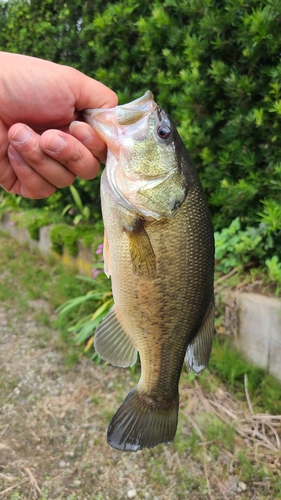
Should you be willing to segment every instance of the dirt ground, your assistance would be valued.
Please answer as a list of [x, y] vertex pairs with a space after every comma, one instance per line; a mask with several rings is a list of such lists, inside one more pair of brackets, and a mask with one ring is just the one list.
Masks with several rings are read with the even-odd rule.
[[[279, 499], [278, 484], [281, 492], [279, 422], [269, 416], [270, 427], [266, 430], [267, 419], [256, 425], [256, 417], [247, 412], [247, 405], [237, 402], [221, 388], [217, 388], [215, 396], [205, 394], [197, 382], [192, 388], [185, 375], [181, 383], [181, 405], [178, 434], [175, 443], [133, 453], [123, 453], [113, 449], [106, 443], [106, 430], [111, 417], [135, 382], [130, 371], [103, 365], [98, 366], [83, 357], [74, 365], [68, 366], [65, 361], [64, 345], [57, 330], [38, 321], [38, 317], [51, 314], [47, 300], [29, 300], [27, 307], [19, 312], [5, 302], [0, 305], [0, 392], [1, 396], [0, 419], [0, 499], [45, 500], [90, 500], [138, 498], [156, 500], [168, 500], [187, 499], [191, 500], [248, 499]], [[227, 425], [239, 422], [233, 438]], [[21, 295], [14, 276], [14, 294]], [[209, 431], [205, 434], [207, 414]], [[217, 429], [214, 437], [209, 429]]]

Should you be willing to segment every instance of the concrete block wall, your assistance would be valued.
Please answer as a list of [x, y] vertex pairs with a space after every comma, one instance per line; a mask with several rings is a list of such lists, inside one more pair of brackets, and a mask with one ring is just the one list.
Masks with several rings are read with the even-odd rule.
[[31, 238], [27, 229], [20, 228], [12, 224], [8, 215], [6, 215], [0, 222], [0, 230], [8, 233], [21, 244], [25, 244], [32, 250], [36, 249], [45, 257], [52, 255], [59, 261], [63, 263], [68, 267], [74, 269], [79, 273], [90, 277], [92, 276], [93, 260], [93, 251], [91, 246], [85, 248], [80, 240], [78, 243], [78, 255], [74, 257], [69, 255], [65, 250], [61, 256], [52, 251], [52, 244], [50, 238], [50, 232], [51, 226], [47, 226], [39, 228], [39, 235], [40, 233], [39, 241], [36, 241]]
[[264, 369], [281, 381], [281, 300], [252, 293], [239, 293], [237, 297], [239, 306], [238, 313], [239, 319], [238, 334], [235, 340], [236, 346], [249, 361]]

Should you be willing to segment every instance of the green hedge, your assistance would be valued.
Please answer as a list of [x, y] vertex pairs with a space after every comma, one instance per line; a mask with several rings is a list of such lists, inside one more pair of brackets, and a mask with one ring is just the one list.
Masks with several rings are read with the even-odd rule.
[[[264, 224], [264, 238], [271, 237], [273, 242], [267, 256], [277, 255], [281, 258], [281, 132], [281, 1], [275, 0], [165, 0], [161, 2], [153, 0], [125, 0], [106, 2], [97, 1], [84, 3], [80, 0], [65, 3], [51, 0], [47, 2], [8, 2], [0, 9], [0, 49], [26, 53], [72, 65], [112, 87], [118, 94], [121, 102], [127, 102], [151, 88], [158, 103], [173, 116], [203, 182], [216, 230], [229, 226], [238, 216], [242, 226], [259, 227], [260, 223]], [[87, 198], [91, 192], [86, 181], [77, 181], [81, 194]]]

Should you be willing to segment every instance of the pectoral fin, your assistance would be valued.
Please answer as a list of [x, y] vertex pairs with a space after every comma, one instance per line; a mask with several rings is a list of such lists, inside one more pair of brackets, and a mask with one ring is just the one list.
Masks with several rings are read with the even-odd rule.
[[137, 351], [130, 338], [124, 330], [117, 316], [115, 307], [113, 306], [103, 320], [95, 332], [94, 341], [94, 345], [97, 352], [101, 358], [116, 366], [123, 367], [132, 366], [137, 361]]
[[185, 361], [187, 368], [192, 370], [196, 374], [200, 374], [206, 367], [209, 361], [210, 356], [212, 348], [212, 343], [214, 336], [214, 327], [215, 307], [213, 299], [212, 301], [207, 314], [195, 338], [188, 347], [186, 352]]
[[145, 229], [141, 220], [137, 220], [131, 230], [126, 229], [127, 234], [129, 242], [129, 246], [134, 273], [141, 276], [148, 276], [152, 278], [156, 278], [156, 259], [151, 243], [150, 239]]

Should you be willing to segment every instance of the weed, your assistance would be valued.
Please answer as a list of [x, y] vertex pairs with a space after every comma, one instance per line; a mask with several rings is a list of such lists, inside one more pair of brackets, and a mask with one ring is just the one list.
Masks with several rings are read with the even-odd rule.
[[277, 287], [276, 294], [280, 293], [281, 291], [281, 263], [276, 255], [271, 258], [272, 259], [267, 259], [266, 262], [265, 262], [269, 272], [269, 278], [270, 282], [273, 282]]
[[256, 410], [266, 411], [275, 414], [281, 414], [281, 388], [280, 383], [262, 369], [252, 365], [243, 360], [240, 355], [230, 343], [229, 339], [223, 339], [215, 340], [209, 367], [209, 370], [216, 375], [231, 388], [235, 390], [237, 396], [244, 399], [245, 390], [244, 383], [244, 375], [247, 374], [248, 378], [248, 385], [251, 396], [252, 402]]
[[16, 491], [12, 493], [11, 500], [15, 500], [20, 499], [20, 493]]
[[232, 427], [226, 424], [222, 424], [222, 422], [210, 415], [207, 424], [205, 425], [204, 432], [206, 441], [215, 443], [217, 446], [223, 445], [227, 449], [232, 449], [233, 447], [234, 435], [234, 431]]
[[75, 351], [71, 351], [73, 352], [68, 353], [65, 358], [65, 365], [70, 368], [71, 367], [77, 363], [79, 358], [79, 354]]
[[51, 325], [51, 320], [49, 311], [44, 310], [46, 309], [42, 309], [39, 311], [34, 313], [34, 319], [39, 323], [47, 327], [50, 327]]
[[99, 404], [101, 400], [101, 398], [99, 396], [95, 395], [94, 394], [91, 398], [92, 403], [97, 404]]

